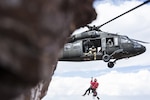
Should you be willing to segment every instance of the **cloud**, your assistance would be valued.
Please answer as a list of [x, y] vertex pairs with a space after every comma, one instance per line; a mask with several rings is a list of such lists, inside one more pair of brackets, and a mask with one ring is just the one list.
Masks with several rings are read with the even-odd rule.
[[[123, 73], [116, 71], [112, 71], [109, 73], [96, 77], [98, 80], [100, 84], [98, 90], [97, 90], [101, 98], [102, 97], [106, 97], [104, 98], [113, 97], [132, 97], [145, 96], [149, 96], [150, 98], [150, 71], [148, 70], [141, 70], [135, 73]], [[87, 96], [84, 98], [81, 96], [84, 92], [89, 86], [89, 84], [90, 78], [74, 77], [62, 77], [54, 76], [51, 84], [49, 88], [49, 91], [46, 98], [43, 100], [52, 100], [56, 99], [59, 100], [63, 100], [62, 98], [66, 98], [64, 100], [76, 100], [78, 97], [78, 100], [83, 99], [83, 100], [88, 98], [88, 100], [92, 99], [92, 95], [88, 96]], [[143, 97], [143, 100], [147, 99], [144, 97]], [[127, 100], [126, 98], [125, 100]], [[73, 99], [70, 99], [71, 98]]]
[[103, 83], [101, 83], [102, 94], [116, 96], [128, 96], [135, 95], [133, 96], [140, 95], [150, 95], [150, 85], [149, 87], [150, 80], [149, 75], [150, 77], [150, 72], [147, 70], [142, 70], [136, 73], [122, 73], [114, 71], [110, 73], [105, 75], [100, 78]]

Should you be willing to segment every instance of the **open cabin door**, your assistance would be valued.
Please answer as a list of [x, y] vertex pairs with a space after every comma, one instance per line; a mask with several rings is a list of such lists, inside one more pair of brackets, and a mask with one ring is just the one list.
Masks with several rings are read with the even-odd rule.
[[95, 47], [97, 52], [99, 52], [101, 49], [101, 39], [87, 39], [89, 40], [84, 40], [83, 43], [83, 51], [84, 53], [88, 53], [90, 48], [92, 48], [93, 45]]

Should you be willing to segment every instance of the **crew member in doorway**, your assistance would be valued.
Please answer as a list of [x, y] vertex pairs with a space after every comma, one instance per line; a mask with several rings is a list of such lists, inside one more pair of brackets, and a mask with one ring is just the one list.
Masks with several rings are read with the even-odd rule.
[[96, 49], [93, 45], [92, 48], [89, 48], [89, 54], [93, 54], [94, 56], [94, 60], [96, 60]]
[[90, 40], [88, 40], [84, 41], [84, 44], [83, 44], [85, 48], [85, 53], [88, 53], [89, 52], [89, 48], [93, 47], [92, 46], [92, 42], [91, 44]]

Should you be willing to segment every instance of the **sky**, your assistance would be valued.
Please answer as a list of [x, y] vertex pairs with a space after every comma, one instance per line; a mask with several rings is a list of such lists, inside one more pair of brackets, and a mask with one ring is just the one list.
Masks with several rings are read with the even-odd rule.
[[[102, 61], [77, 62], [58, 62], [57, 68], [55, 72], [50, 85], [46, 96], [41, 100], [97, 100], [92, 97], [92, 94], [83, 97], [82, 95], [89, 86], [91, 77], [97, 78], [98, 82], [99, 82], [98, 95], [102, 100], [149, 100], [150, 96], [150, 44], [143, 44], [147, 48], [146, 52], [138, 56], [127, 59], [118, 60], [115, 65], [112, 69], [108, 68], [106, 63]], [[133, 11], [102, 27], [101, 30], [103, 31], [120, 34], [121, 35], [126, 35], [131, 38], [143, 41], [150, 42], [150, 3], [143, 6]], [[98, 2], [94, 3], [94, 6], [98, 15], [96, 20], [95, 20], [89, 25], [100, 25], [109, 20], [134, 7], [140, 4], [144, 0], [105, 0], [102, 2]], [[88, 29], [86, 28], [82, 28], [77, 30], [72, 34], [77, 34]]]

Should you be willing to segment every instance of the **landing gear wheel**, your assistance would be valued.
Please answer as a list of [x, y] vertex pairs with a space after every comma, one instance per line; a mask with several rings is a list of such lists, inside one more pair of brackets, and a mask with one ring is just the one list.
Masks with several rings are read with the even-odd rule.
[[105, 55], [104, 54], [102, 58], [104, 62], [108, 62], [110, 59], [110, 55], [106, 54]]
[[108, 66], [109, 68], [113, 68], [114, 66], [114, 62], [108, 62]]

